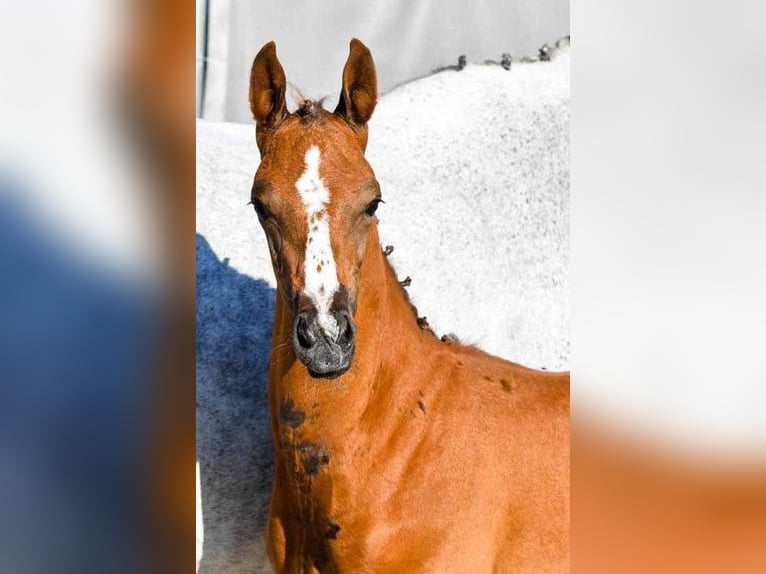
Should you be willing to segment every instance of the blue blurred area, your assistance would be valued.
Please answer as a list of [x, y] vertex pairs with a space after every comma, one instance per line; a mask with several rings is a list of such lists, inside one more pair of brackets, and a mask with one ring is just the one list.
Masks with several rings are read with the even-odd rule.
[[135, 286], [113, 277], [68, 249], [39, 223], [24, 202], [22, 187], [0, 180], [0, 573], [69, 572], [135, 572], [143, 569], [144, 558], [139, 551], [139, 475], [142, 471], [141, 453], [145, 446], [152, 344], [155, 333], [151, 299]]

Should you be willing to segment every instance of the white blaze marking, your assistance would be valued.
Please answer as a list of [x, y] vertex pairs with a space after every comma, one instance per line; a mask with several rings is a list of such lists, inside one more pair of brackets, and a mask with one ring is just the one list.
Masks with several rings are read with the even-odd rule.
[[318, 322], [327, 335], [334, 339], [338, 336], [338, 326], [336, 320], [328, 311], [334, 295], [339, 287], [336, 266], [331, 245], [330, 234], [329, 216], [326, 209], [330, 200], [330, 193], [319, 175], [320, 151], [317, 146], [311, 146], [305, 154], [306, 169], [295, 184], [305, 208], [308, 226], [308, 234], [304, 264], [305, 283], [303, 292], [311, 298], [318, 311]]

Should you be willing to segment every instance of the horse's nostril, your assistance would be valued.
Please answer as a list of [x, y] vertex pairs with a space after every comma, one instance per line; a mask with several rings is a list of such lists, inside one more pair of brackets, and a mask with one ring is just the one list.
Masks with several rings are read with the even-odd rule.
[[296, 333], [298, 342], [302, 348], [309, 349], [313, 347], [316, 341], [315, 337], [311, 332], [307, 319], [305, 315], [299, 316], [296, 328]]
[[337, 342], [342, 345], [348, 345], [354, 338], [355, 332], [353, 324], [351, 319], [347, 312], [342, 312], [337, 314], [337, 320], [339, 328], [339, 335], [337, 339]]

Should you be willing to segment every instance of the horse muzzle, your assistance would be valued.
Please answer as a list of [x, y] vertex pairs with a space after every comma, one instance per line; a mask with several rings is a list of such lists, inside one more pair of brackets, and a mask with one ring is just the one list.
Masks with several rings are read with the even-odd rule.
[[354, 356], [356, 329], [351, 312], [346, 306], [332, 309], [325, 313], [320, 313], [313, 307], [296, 312], [293, 328], [293, 344], [296, 355], [307, 368], [311, 377], [334, 378], [346, 372], [350, 367]]

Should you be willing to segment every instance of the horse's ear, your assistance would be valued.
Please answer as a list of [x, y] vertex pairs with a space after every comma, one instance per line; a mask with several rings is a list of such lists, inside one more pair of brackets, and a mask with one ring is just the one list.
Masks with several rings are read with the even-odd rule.
[[285, 101], [286, 87], [286, 81], [284, 71], [277, 57], [275, 42], [271, 41], [263, 46], [256, 56], [252, 65], [250, 77], [249, 96], [250, 108], [258, 128], [272, 128], [277, 126], [287, 114]]
[[358, 127], [364, 126], [370, 118], [374, 110], [377, 100], [377, 82], [375, 66], [369, 49], [355, 37], [350, 43], [349, 55], [343, 71], [343, 80], [341, 93], [338, 105], [335, 112], [351, 124]]

